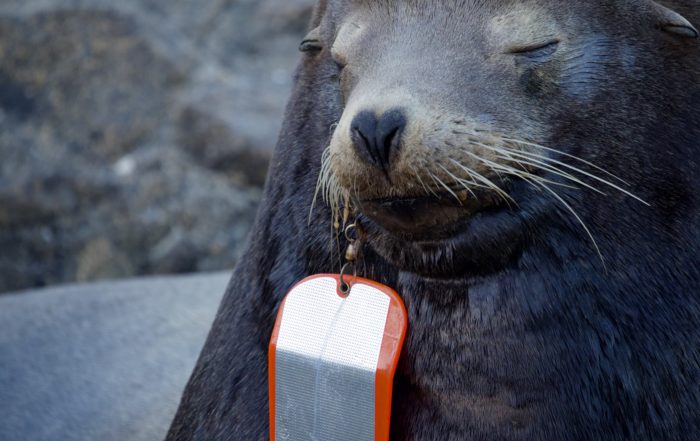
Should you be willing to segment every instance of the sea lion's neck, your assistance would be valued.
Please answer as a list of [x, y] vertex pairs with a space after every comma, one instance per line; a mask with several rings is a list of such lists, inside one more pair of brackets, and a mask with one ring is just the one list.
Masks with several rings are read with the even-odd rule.
[[[529, 275], [515, 271], [505, 271], [491, 277], [465, 278], [450, 280], [426, 279], [413, 274], [401, 273], [398, 279], [398, 289], [404, 299], [409, 315], [409, 329], [403, 356], [397, 375], [397, 398], [404, 403], [412, 401], [411, 409], [400, 408], [403, 418], [426, 418], [428, 413], [448, 424], [469, 420], [479, 421], [497, 427], [510, 426], [523, 428], [534, 408], [545, 405], [553, 389], [547, 370], [555, 367], [542, 362], [548, 355], [544, 349], [532, 350], [542, 345], [542, 339], [557, 332], [545, 326], [536, 331], [531, 325], [533, 316], [538, 315], [536, 292], [543, 290], [535, 273]], [[532, 301], [523, 301], [523, 297], [530, 295]]]

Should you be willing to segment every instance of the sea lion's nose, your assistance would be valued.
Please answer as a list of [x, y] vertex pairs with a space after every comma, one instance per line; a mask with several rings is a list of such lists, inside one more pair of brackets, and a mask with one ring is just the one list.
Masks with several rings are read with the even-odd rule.
[[361, 158], [366, 162], [381, 169], [386, 173], [389, 171], [392, 154], [398, 151], [400, 147], [402, 134], [406, 126], [406, 118], [401, 110], [395, 109], [386, 112], [378, 118], [372, 111], [363, 111], [357, 114], [351, 124], [351, 137], [354, 147]]

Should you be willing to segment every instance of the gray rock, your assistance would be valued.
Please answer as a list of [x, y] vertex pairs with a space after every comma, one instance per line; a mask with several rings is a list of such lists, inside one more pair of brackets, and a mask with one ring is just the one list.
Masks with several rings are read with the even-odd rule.
[[163, 440], [176, 410], [179, 400], [208, 332], [230, 275], [222, 273], [185, 277], [155, 278], [78, 286], [69, 286], [0, 296], [0, 361], [0, 440], [7, 441], [125, 441], [148, 441]]
[[298, 56], [296, 48], [304, 32], [313, 0], [26, 0], [6, 0], [0, 3], [0, 292], [78, 280], [85, 281], [143, 274], [217, 270], [234, 266], [254, 216]]
[[127, 277], [134, 272], [131, 263], [125, 255], [117, 249], [112, 242], [105, 238], [98, 238], [90, 241], [79, 254], [77, 260], [76, 280], [80, 282], [99, 279], [114, 279]]

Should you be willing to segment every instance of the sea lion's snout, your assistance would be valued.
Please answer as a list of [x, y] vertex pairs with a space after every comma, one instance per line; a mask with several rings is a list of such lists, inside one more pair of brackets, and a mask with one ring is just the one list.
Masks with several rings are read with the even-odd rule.
[[402, 136], [407, 123], [406, 118], [402, 110], [398, 109], [392, 109], [378, 116], [372, 111], [362, 111], [353, 118], [350, 129], [350, 138], [358, 156], [368, 164], [381, 170], [386, 174], [390, 170], [392, 161], [400, 148]]
[[372, 80], [373, 85], [382, 84], [383, 94], [373, 94], [373, 88], [356, 90], [351, 96], [335, 130], [325, 159], [326, 181], [326, 187], [334, 190], [336, 199], [352, 203], [353, 207], [389, 232], [416, 237], [431, 234], [445, 234], [466, 218], [483, 209], [493, 207], [503, 193], [499, 188], [504, 184], [490, 166], [503, 162], [498, 150], [503, 142], [483, 123], [479, 124], [468, 116], [440, 107], [430, 95], [421, 97], [377, 80]]

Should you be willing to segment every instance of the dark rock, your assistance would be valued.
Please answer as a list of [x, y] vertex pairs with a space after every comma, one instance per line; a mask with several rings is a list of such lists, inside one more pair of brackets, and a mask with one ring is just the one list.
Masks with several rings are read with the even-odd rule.
[[138, 29], [132, 20], [117, 13], [98, 11], [63, 11], [40, 13], [23, 20], [11, 18], [0, 18], [0, 66], [5, 66], [3, 75], [13, 86], [7, 95], [14, 98], [9, 113], [27, 117], [31, 111], [32, 122], [50, 130], [58, 142], [67, 144], [84, 155], [89, 153], [99, 159], [114, 159], [146, 142], [162, 123], [168, 106], [169, 94], [183, 79], [168, 60], [158, 56], [138, 34]]
[[206, 167], [226, 174], [235, 184], [246, 185], [252, 185], [260, 187], [264, 184], [269, 160], [269, 154], [254, 147], [249, 139], [239, 136], [232, 130], [231, 125], [202, 109], [192, 108], [185, 108], [180, 117], [178, 126], [179, 134], [178, 140], [184, 149], [190, 153], [192, 159]]
[[3, 112], [22, 120], [28, 117], [34, 112], [36, 105], [35, 100], [29, 96], [23, 85], [17, 82], [1, 71], [0, 72], [0, 108]]

